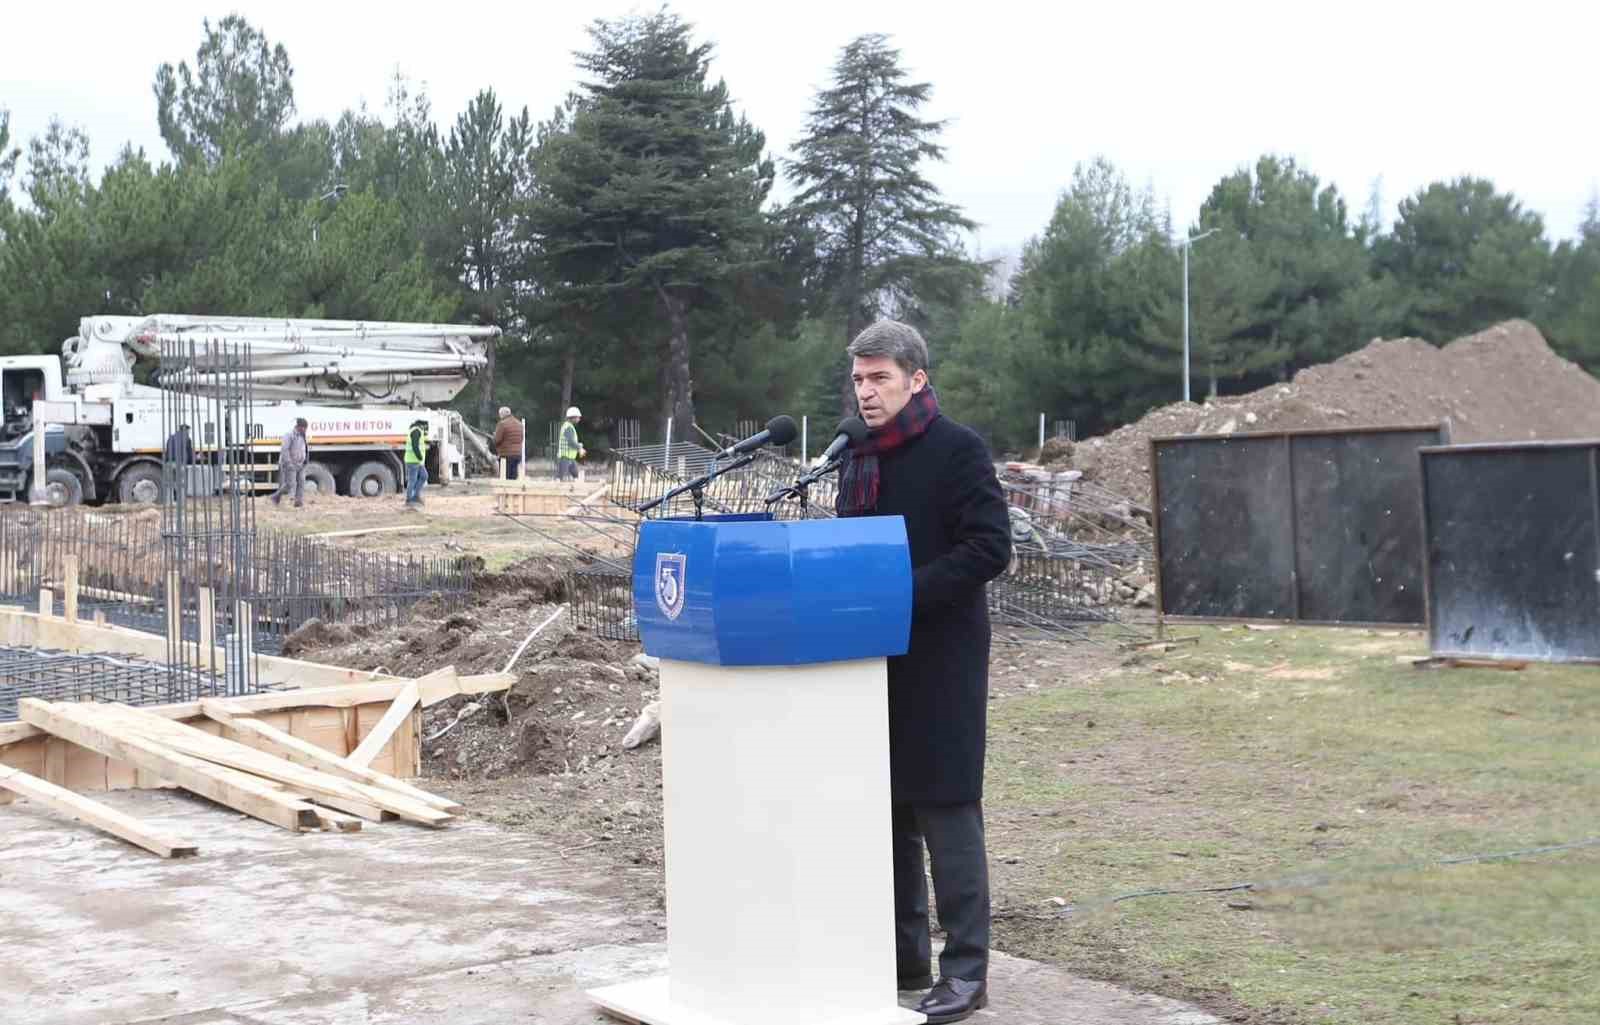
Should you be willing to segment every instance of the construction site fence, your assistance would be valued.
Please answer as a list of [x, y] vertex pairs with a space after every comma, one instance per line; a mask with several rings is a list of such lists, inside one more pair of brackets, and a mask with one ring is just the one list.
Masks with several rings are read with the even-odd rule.
[[[1152, 569], [1152, 532], [1145, 509], [1100, 487], [1064, 475], [1046, 474], [1040, 479], [1017, 477], [1002, 482], [1012, 513], [1013, 558], [1007, 570], [988, 586], [989, 610], [996, 624], [1078, 638], [1088, 626], [1119, 622], [1119, 606], [1134, 588], [1126, 582]], [[637, 445], [612, 452], [605, 507], [615, 520], [626, 549], [611, 558], [590, 560], [571, 573], [568, 584], [576, 626], [612, 640], [638, 640], [631, 594], [632, 544], [642, 518], [683, 518], [695, 515], [694, 496], [687, 492], [661, 502], [667, 494], [729, 462], [705, 445]], [[770, 504], [767, 499], [808, 469], [774, 449], [760, 449], [751, 464], [723, 474], [701, 489], [701, 512], [707, 516], [769, 513], [776, 519], [833, 517], [838, 483], [832, 474], [808, 489], [804, 506], [793, 494]], [[737, 438], [722, 434], [715, 441], [726, 446]]]
[[[200, 597], [197, 581], [213, 580], [218, 576], [206, 535], [184, 536], [164, 560], [161, 514], [153, 509], [128, 512], [0, 506], [0, 602], [36, 609], [43, 589], [52, 592], [54, 614], [65, 615], [69, 567], [75, 559], [77, 570], [77, 616], [87, 622], [99, 611], [107, 622], [162, 635], [167, 631], [169, 575], [175, 572], [180, 588], [184, 641], [198, 642]], [[276, 531], [259, 531], [250, 539], [240, 579], [227, 589], [247, 600], [254, 652], [279, 653], [287, 636], [312, 618], [343, 625], [396, 623], [422, 601], [436, 600], [445, 611], [463, 603], [473, 587], [474, 565], [470, 559], [406, 557], [336, 547], [311, 537]], [[214, 600], [212, 636], [219, 642], [241, 628], [239, 605]]]
[[[1120, 623], [1121, 619], [1102, 576], [1083, 564], [1042, 555], [1018, 554], [1007, 570], [987, 586], [987, 603], [991, 621], [997, 625], [1072, 638], [1097, 625]], [[567, 578], [567, 590], [576, 626], [595, 636], [611, 640], [638, 641], [639, 635], [633, 602], [631, 565], [609, 560], [575, 568]]]
[[[770, 503], [766, 499], [793, 482], [804, 471], [800, 464], [769, 450], [757, 450], [753, 463], [720, 475], [701, 490], [702, 510], [708, 514], [746, 514], [770, 512], [776, 519], [821, 518], [832, 517], [836, 484], [831, 476], [808, 489], [805, 508], [793, 497]], [[684, 484], [731, 462], [703, 445], [671, 445], [648, 445], [614, 451], [609, 470], [607, 498], [612, 506], [637, 512]], [[695, 515], [694, 495], [686, 492], [648, 510], [650, 518], [671, 518]]]

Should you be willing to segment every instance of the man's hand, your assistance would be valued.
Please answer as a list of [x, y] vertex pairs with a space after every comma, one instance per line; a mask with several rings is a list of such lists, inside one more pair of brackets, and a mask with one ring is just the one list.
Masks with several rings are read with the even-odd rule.
[[578, 455], [580, 459], [584, 458], [586, 455], [586, 448], [580, 444], [578, 450]]

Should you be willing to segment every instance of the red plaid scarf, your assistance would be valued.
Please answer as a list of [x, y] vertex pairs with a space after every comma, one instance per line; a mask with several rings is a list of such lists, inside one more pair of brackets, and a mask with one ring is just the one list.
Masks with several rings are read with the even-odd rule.
[[912, 394], [908, 403], [890, 422], [870, 432], [865, 441], [850, 449], [850, 458], [842, 467], [839, 512], [846, 515], [874, 512], [878, 504], [880, 481], [879, 455], [896, 449], [923, 435], [940, 415], [938, 401], [931, 384]]

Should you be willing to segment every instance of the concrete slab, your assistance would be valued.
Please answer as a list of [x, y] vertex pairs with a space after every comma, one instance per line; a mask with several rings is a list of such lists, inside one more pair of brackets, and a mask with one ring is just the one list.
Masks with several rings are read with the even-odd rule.
[[[466, 820], [440, 832], [398, 823], [370, 824], [359, 834], [290, 834], [179, 793], [128, 791], [96, 797], [200, 845], [199, 857], [167, 862], [21, 801], [0, 811], [0, 1022], [17, 1025], [497, 1025], [514, 1022], [591, 1025], [609, 1022], [584, 995], [586, 989], [663, 973], [668, 969], [658, 916], [626, 908], [608, 873], [539, 839]], [[1219, 1020], [1188, 1005], [1075, 978], [1049, 966], [996, 955], [992, 967], [993, 1004], [973, 1021], [993, 1025], [1211, 1025]]]

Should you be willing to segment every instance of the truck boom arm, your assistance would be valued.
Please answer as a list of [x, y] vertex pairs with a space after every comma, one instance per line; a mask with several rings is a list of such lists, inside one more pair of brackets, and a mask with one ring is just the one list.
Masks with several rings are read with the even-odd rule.
[[[501, 332], [499, 327], [396, 322], [191, 316], [164, 314], [141, 318], [102, 316], [82, 318], [78, 336], [62, 343], [68, 386], [131, 381], [134, 362], [161, 358], [163, 350], [180, 351], [184, 342], [219, 341], [249, 344], [256, 395], [264, 399], [304, 399], [330, 404], [384, 403], [410, 406], [446, 402], [455, 397], [487, 361], [486, 348]], [[178, 383], [181, 369], [159, 383]], [[193, 383], [203, 383], [203, 373]]]

